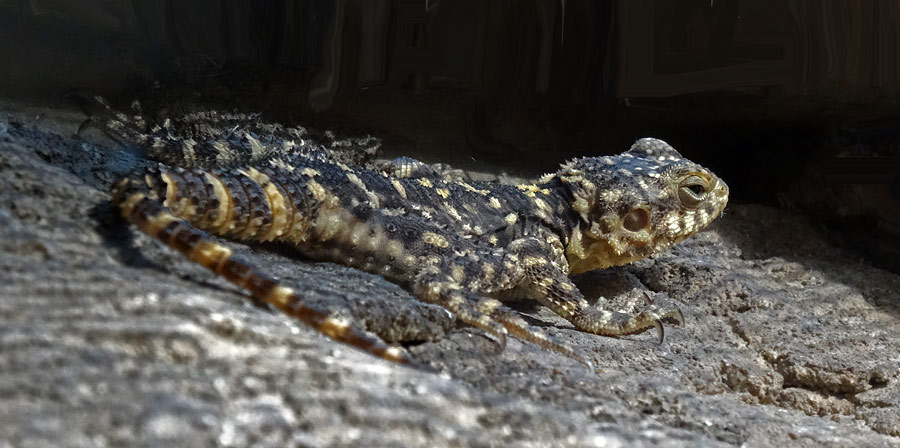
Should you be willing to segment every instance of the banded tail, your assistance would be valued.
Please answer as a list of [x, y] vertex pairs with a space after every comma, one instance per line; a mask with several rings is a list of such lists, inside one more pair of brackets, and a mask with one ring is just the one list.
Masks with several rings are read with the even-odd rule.
[[[418, 368], [428, 369], [414, 360], [401, 348], [389, 345], [354, 328], [349, 323], [330, 317], [325, 311], [303, 303], [302, 299], [292, 290], [248, 263], [235, 258], [229, 248], [215, 241], [210, 235], [191, 224], [188, 219], [199, 226], [211, 228], [228, 226], [230, 234], [243, 233], [247, 230], [260, 230], [252, 218], [237, 225], [225, 222], [228, 217], [220, 214], [235, 215], [236, 202], [245, 202], [242, 206], [252, 210], [264, 206], [258, 197], [255, 204], [252, 197], [249, 202], [220, 198], [221, 194], [236, 194], [228, 192], [227, 181], [240, 182], [236, 179], [228, 179], [220, 172], [220, 189], [207, 189], [207, 197], [178, 198], [178, 183], [164, 177], [164, 173], [149, 173], [142, 179], [128, 177], [119, 181], [113, 188], [113, 200], [120, 208], [122, 216], [143, 232], [178, 251], [188, 258], [247, 291], [256, 299], [269, 304], [294, 317], [330, 338], [390, 361]], [[202, 182], [206, 171], [180, 171], [180, 180], [187, 182]], [[179, 209], [177, 215], [170, 206]]]

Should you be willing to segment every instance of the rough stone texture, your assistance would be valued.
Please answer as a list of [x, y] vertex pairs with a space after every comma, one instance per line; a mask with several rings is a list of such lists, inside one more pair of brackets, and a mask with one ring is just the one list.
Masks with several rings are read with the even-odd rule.
[[406, 292], [380, 278], [336, 265], [298, 260], [283, 248], [232, 246], [245, 257], [284, 279], [312, 301], [361, 319], [393, 319], [402, 331], [383, 337], [431, 341], [411, 345], [414, 354], [443, 373], [429, 374], [395, 366], [332, 342], [284, 316], [252, 304], [241, 292], [125, 225], [107, 203], [109, 183], [141, 162], [138, 152], [73, 136], [82, 115], [64, 108], [32, 107], [0, 102], [0, 446], [431, 446], [900, 446], [900, 277], [872, 267], [835, 247], [817, 226], [794, 213], [760, 206], [733, 204], [717, 225], [672, 250], [626, 268], [583, 275], [576, 279], [589, 298], [603, 295], [625, 307], [648, 289], [651, 296], [668, 296], [680, 303], [687, 319], [685, 327], [668, 327], [665, 345], [657, 345], [650, 334], [613, 339], [579, 333], [552, 312], [525, 303], [517, 307], [531, 319], [590, 353], [602, 371], [593, 374], [570, 360], [512, 339], [502, 354], [477, 330], [456, 327], [445, 311], [415, 302]]

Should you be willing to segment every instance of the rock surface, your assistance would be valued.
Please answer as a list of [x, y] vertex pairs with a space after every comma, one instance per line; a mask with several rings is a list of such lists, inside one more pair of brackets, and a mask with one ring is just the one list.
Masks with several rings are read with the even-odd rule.
[[575, 280], [590, 298], [602, 295], [624, 306], [644, 294], [676, 300], [685, 312], [686, 326], [668, 327], [666, 343], [658, 346], [650, 334], [614, 339], [580, 333], [550, 311], [525, 303], [516, 307], [531, 319], [591, 354], [601, 371], [589, 372], [575, 362], [513, 339], [501, 354], [479, 331], [457, 326], [443, 310], [416, 302], [403, 290], [379, 277], [335, 265], [298, 260], [282, 248], [229, 246], [305, 294], [308, 300], [363, 321], [390, 320], [402, 331], [382, 336], [400, 340], [429, 340], [409, 347], [415, 356], [441, 371], [437, 375], [394, 366], [333, 342], [282, 315], [252, 304], [241, 292], [127, 226], [108, 204], [109, 183], [141, 162], [139, 153], [73, 134], [84, 117], [68, 108], [0, 104], [0, 446], [555, 446], [751, 446], [900, 446], [900, 276], [872, 267], [837, 248], [819, 228], [796, 213], [760, 206], [736, 204], [710, 229], [667, 252], [625, 268], [583, 275]]

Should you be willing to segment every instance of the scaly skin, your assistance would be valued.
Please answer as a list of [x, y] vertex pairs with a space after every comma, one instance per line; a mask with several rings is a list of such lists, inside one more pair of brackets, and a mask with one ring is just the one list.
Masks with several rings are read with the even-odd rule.
[[630, 263], [664, 249], [702, 230], [723, 211], [728, 199], [728, 186], [710, 171], [686, 159], [662, 140], [642, 139], [621, 155], [575, 159], [533, 184], [511, 185], [464, 181], [406, 161], [391, 174], [352, 167], [335, 159], [329, 151], [290, 140], [291, 132], [260, 125], [232, 127], [227, 139], [194, 140], [175, 137], [171, 123], [146, 131], [135, 130], [144, 120], [114, 112], [98, 97], [106, 116], [102, 125], [114, 137], [144, 145], [151, 154], [167, 154], [165, 161], [184, 160], [188, 170], [167, 165], [123, 179], [114, 186], [114, 199], [126, 219], [151, 236], [248, 291], [255, 298], [271, 304], [330, 337], [391, 361], [416, 364], [404, 351], [357, 331], [352, 324], [330, 318], [326, 312], [304, 305], [300, 295], [250, 265], [231, 256], [231, 251], [209, 235], [243, 241], [288, 243], [312, 259], [332, 261], [377, 274], [405, 287], [419, 300], [443, 306], [463, 322], [491, 333], [502, 347], [508, 334], [592, 365], [583, 353], [530, 325], [501, 301], [512, 298], [532, 298], [571, 322], [578, 330], [613, 337], [656, 328], [662, 341], [662, 321], [683, 322], [679, 308], [652, 304], [634, 315], [591, 307], [568, 275]]

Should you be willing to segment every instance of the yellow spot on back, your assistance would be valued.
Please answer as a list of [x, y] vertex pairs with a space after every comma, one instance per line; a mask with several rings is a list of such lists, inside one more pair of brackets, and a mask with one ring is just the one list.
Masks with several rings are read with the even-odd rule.
[[451, 217], [458, 221], [459, 221], [463, 220], [461, 216], [455, 208], [446, 202], [442, 202], [446, 210]]
[[332, 197], [323, 186], [314, 180], [310, 179], [307, 183], [307, 187], [310, 192], [316, 200], [323, 203], [328, 201]]
[[266, 148], [261, 142], [252, 136], [249, 132], [245, 132], [244, 136], [250, 145], [251, 149], [251, 154], [253, 158], [259, 158], [265, 155]]
[[489, 205], [494, 208], [498, 210], [502, 208], [502, 206], [498, 199], [495, 197], [491, 197], [489, 200]]
[[465, 271], [463, 266], [457, 264], [451, 265], [451, 277], [458, 283], [462, 283], [465, 279]]
[[349, 181], [361, 189], [367, 192], [368, 192], [368, 188], [367, 187], [355, 173], [351, 172], [347, 172], [345, 173]]
[[249, 178], [255, 182], [261, 184], [269, 182], [269, 178], [264, 174], [260, 172], [254, 167], [251, 167], [246, 170], [238, 170], [238, 172]]
[[612, 203], [620, 200], [623, 195], [623, 191], [620, 189], [608, 189], [610, 190], [605, 190], [600, 193], [602, 200], [608, 203]]
[[449, 247], [449, 243], [445, 237], [436, 233], [432, 232], [423, 232], [423, 241], [428, 244], [443, 248]]
[[493, 264], [485, 262], [482, 266], [484, 277], [484, 281], [489, 284], [493, 280], [495, 273], [495, 268]]
[[301, 174], [311, 177], [314, 177], [321, 176], [321, 173], [317, 170], [309, 167], [305, 167], [301, 170]]
[[429, 179], [425, 178], [420, 178], [416, 180], [418, 181], [417, 182], [423, 186], [429, 188], [433, 187], [433, 185]]
[[549, 194], [549, 190], [545, 188], [543, 190], [536, 185], [532, 184], [520, 184], [515, 187], [524, 192], [527, 196], [531, 197], [535, 197], [536, 193], [540, 192], [541, 193], [546, 195]]
[[547, 264], [547, 260], [543, 258], [535, 256], [526, 256], [523, 261], [524, 264], [529, 267], [536, 266], [542, 266]]
[[362, 181], [355, 173], [349, 171], [345, 172], [347, 177], [350, 182], [360, 188], [365, 193], [369, 200], [371, 206], [375, 208], [380, 207], [380, 203], [379, 199], [376, 194], [369, 190], [367, 186]]
[[227, 144], [218, 140], [213, 143], [213, 147], [216, 149], [217, 153], [216, 160], [220, 162], [226, 162], [232, 159], [234, 155], [233, 149]]
[[453, 183], [461, 186], [465, 189], [470, 192], [473, 192], [481, 195], [485, 195], [489, 194], [489, 191], [485, 189], [478, 189], [473, 186], [472, 185], [462, 181], [458, 181]]
[[288, 163], [282, 159], [278, 158], [274, 158], [269, 160], [269, 164], [274, 167], [280, 170], [291, 172], [295, 171], [295, 167]]
[[436, 191], [441, 197], [445, 198], [445, 199], [449, 197], [450, 193], [448, 189], [442, 188], [437, 188]]
[[407, 199], [407, 194], [405, 189], [401, 182], [399, 182], [399, 180], [392, 178], [391, 183], [398, 193], [402, 198]]

